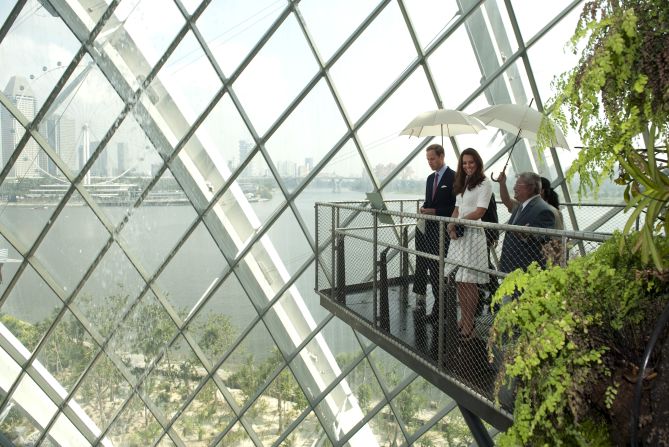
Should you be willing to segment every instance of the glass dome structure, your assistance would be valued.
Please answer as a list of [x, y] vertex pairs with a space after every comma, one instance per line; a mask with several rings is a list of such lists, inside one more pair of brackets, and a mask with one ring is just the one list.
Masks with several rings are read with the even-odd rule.
[[[423, 151], [429, 140], [397, 135], [417, 113], [440, 107], [473, 112], [494, 103], [534, 104], [539, 109], [551, 95], [551, 79], [577, 60], [564, 47], [579, 17], [582, 1], [478, 0], [431, 1], [403, 0], [17, 0], [0, 0], [0, 143], [0, 437], [17, 445], [301, 445], [464, 445], [474, 441], [453, 400], [322, 308], [314, 291], [315, 261], [314, 202], [364, 199], [366, 191], [380, 190], [386, 198], [420, 197], [428, 170]], [[560, 149], [539, 150], [524, 139], [513, 150], [512, 171], [534, 170], [551, 179], [564, 202], [571, 202], [574, 192], [563, 176], [575, 153]], [[492, 131], [445, 140], [447, 164], [454, 166], [458, 152], [469, 145], [481, 149], [488, 173], [501, 170], [514, 135]], [[586, 213], [570, 212], [565, 224], [570, 229], [611, 231], [625, 220], [616, 204]], [[577, 135], [566, 135], [572, 147], [579, 146]]]

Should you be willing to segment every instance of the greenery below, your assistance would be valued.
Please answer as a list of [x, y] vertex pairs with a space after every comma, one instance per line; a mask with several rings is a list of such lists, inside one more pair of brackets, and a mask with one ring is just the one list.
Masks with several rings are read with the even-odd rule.
[[[516, 390], [513, 426], [498, 439], [501, 446], [532, 445], [608, 445], [624, 441], [629, 421], [629, 413], [618, 414], [621, 406], [617, 399], [630, 397], [621, 388], [629, 389], [636, 378], [635, 367], [643, 353], [649, 334], [668, 299], [666, 278], [644, 264], [640, 254], [633, 249], [639, 238], [638, 234], [627, 237], [618, 234], [589, 255], [571, 261], [565, 268], [555, 266], [542, 270], [535, 264], [525, 272], [519, 270], [509, 275], [501, 285], [494, 299], [499, 304], [504, 296], [511, 296], [518, 291], [520, 298], [502, 306], [496, 318], [492, 332], [491, 343], [507, 345], [504, 355], [504, 368], [498, 379], [498, 390], [505, 386], [513, 386]], [[669, 258], [669, 244], [664, 237], [655, 241], [662, 257]]]

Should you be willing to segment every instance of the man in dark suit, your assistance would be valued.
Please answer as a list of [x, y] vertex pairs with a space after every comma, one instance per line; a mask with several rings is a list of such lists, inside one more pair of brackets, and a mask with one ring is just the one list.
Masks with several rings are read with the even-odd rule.
[[[552, 210], [540, 196], [541, 188], [541, 177], [531, 172], [526, 172], [519, 175], [514, 186], [514, 197], [518, 204], [514, 207], [508, 224], [543, 228], [555, 228], [555, 216]], [[500, 270], [507, 273], [519, 268], [526, 269], [532, 262], [536, 261], [544, 268], [546, 261], [542, 251], [542, 245], [550, 238], [509, 231], [505, 234], [500, 261]]]
[[[423, 214], [450, 217], [455, 207], [455, 196], [452, 191], [455, 172], [445, 165], [445, 159], [444, 148], [436, 143], [426, 147], [426, 159], [433, 173], [428, 176], [426, 182], [425, 201], [419, 211]], [[439, 309], [438, 305], [439, 281], [438, 261], [417, 256], [416, 261], [416, 267], [413, 291], [416, 295], [416, 304], [415, 313], [417, 317], [425, 317], [430, 321], [437, 321]], [[424, 233], [417, 229], [415, 239], [416, 250], [432, 254], [439, 254], [439, 227], [438, 222], [426, 221]], [[435, 301], [430, 315], [426, 316], [426, 294], [428, 271], [433, 295]], [[445, 255], [448, 251], [449, 239], [445, 234]]]

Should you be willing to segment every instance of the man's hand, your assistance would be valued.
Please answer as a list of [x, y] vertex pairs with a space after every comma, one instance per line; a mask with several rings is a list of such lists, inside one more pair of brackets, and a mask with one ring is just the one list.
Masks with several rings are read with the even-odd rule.
[[420, 212], [421, 214], [436, 215], [436, 209], [434, 208], [425, 208], [421, 207], [420, 210]]

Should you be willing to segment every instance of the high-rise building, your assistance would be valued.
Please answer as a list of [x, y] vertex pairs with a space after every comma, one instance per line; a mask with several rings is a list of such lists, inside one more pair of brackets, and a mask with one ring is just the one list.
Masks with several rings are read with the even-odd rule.
[[[78, 169], [78, 158], [75, 149], [76, 145], [75, 136], [75, 121], [67, 116], [61, 115], [61, 116], [49, 118], [45, 123], [42, 131], [45, 135], [48, 142], [65, 164], [74, 170]], [[59, 171], [53, 161], [49, 160], [47, 167], [47, 171], [52, 175], [57, 175]]]
[[129, 150], [127, 142], [121, 142], [117, 143], [116, 150], [116, 166], [115, 175], [120, 175], [126, 171], [129, 167]]
[[[32, 89], [25, 78], [21, 76], [12, 76], [4, 90], [7, 97], [28, 120], [32, 120], [35, 116], [37, 106], [35, 96]], [[38, 159], [42, 153], [38, 145], [34, 140], [30, 139], [23, 148], [20, 155], [16, 160], [10, 170], [9, 176], [21, 178], [28, 177], [40, 177], [40, 165], [46, 165], [46, 160]], [[2, 152], [3, 166], [7, 164], [14, 151], [24, 135], [25, 130], [19, 123], [6, 109], [2, 108], [1, 128], [2, 140]]]

